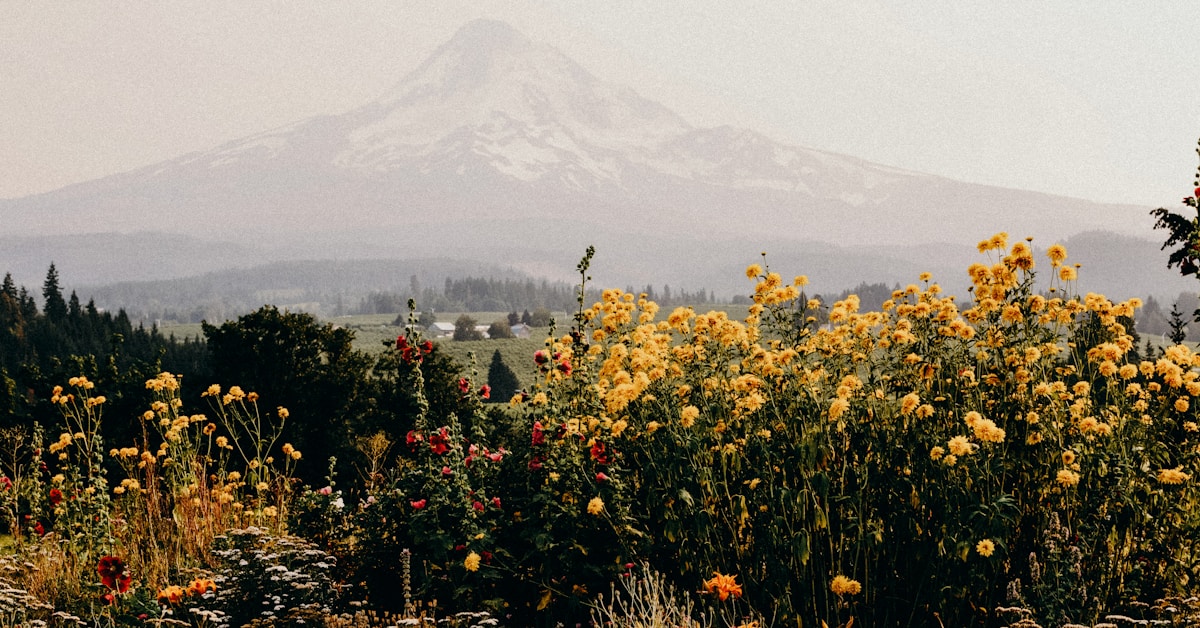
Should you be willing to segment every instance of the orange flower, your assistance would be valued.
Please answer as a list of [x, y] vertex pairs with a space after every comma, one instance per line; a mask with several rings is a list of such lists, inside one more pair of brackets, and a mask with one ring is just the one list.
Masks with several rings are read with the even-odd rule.
[[734, 597], [741, 597], [743, 591], [741, 586], [735, 582], [736, 575], [724, 575], [719, 572], [714, 572], [714, 578], [704, 582], [705, 590], [710, 593], [715, 592], [721, 601], [727, 600], [731, 595]]
[[160, 604], [176, 604], [182, 601], [185, 594], [183, 588], [177, 585], [170, 585], [158, 592], [157, 598]]
[[216, 587], [214, 581], [210, 579], [197, 578], [192, 581], [187, 590], [187, 594], [200, 596], [209, 590], [215, 591]]

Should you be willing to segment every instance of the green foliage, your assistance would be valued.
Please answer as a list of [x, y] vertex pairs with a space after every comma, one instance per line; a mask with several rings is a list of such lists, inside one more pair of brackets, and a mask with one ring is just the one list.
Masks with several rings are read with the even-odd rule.
[[[348, 460], [353, 449], [352, 436], [357, 424], [378, 422], [370, 375], [375, 359], [352, 347], [353, 332], [327, 324], [321, 325], [310, 314], [283, 312], [272, 306], [266, 307], [217, 327], [206, 323], [203, 328], [214, 367], [213, 379], [224, 386], [236, 384], [288, 409], [293, 420], [288, 439], [310, 456], [321, 461], [333, 456]], [[305, 478], [314, 481], [318, 479], [308, 474]]]
[[486, 336], [490, 339], [502, 339], [515, 337], [508, 322], [503, 319], [494, 321], [488, 328]]
[[464, 313], [459, 316], [455, 321], [455, 328], [453, 334], [453, 340], [458, 341], [465, 341], [482, 340], [484, 335], [475, 329], [477, 322], [474, 318]]
[[[1161, 248], [1177, 247], [1172, 252], [1169, 258], [1168, 267], [1178, 267], [1180, 273], [1185, 276], [1191, 275], [1200, 277], [1200, 207], [1200, 168], [1198, 168], [1196, 178], [1193, 183], [1197, 187], [1194, 195], [1183, 198], [1182, 203], [1198, 215], [1190, 218], [1163, 208], [1154, 209], [1150, 212], [1156, 219], [1154, 229], [1166, 229], [1169, 235]], [[1197, 148], [1196, 154], [1200, 155], [1200, 148]], [[1199, 312], [1196, 320], [1200, 320]]]

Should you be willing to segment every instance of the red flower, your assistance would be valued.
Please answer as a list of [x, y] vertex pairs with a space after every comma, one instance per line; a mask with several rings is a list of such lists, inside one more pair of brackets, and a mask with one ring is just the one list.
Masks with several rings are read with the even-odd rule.
[[609, 464], [610, 460], [607, 454], [605, 444], [597, 440], [590, 449], [590, 457], [599, 463], [605, 465]]
[[493, 462], [497, 463], [501, 461], [502, 457], [502, 453], [498, 452], [487, 454], [487, 457]]
[[421, 500], [411, 501], [410, 504], [414, 509], [423, 509], [427, 504], [427, 499], [419, 499]]
[[429, 436], [429, 442], [431, 449], [435, 454], [441, 455], [445, 453], [449, 450], [448, 444], [448, 436], [447, 429], [444, 427]]
[[534, 356], [534, 360], [536, 364], [540, 366], [545, 364], [550, 360], [549, 356], [546, 351], [540, 350], [535, 352]]
[[459, 389], [462, 394], [466, 394], [470, 389], [470, 382], [465, 378], [459, 378], [458, 383]]
[[112, 556], [104, 556], [99, 561], [97, 567], [97, 571], [101, 578], [102, 584], [108, 588], [118, 593], [124, 593], [128, 591], [130, 587], [131, 578], [126, 572], [126, 566], [121, 558]]
[[443, 466], [442, 470], [441, 471], [442, 475], [448, 477], [452, 475], [453, 474], [453, 470], [448, 466]]
[[100, 599], [101, 603], [105, 605], [116, 605], [116, 600], [115, 596], [111, 593], [106, 593], [102, 595], [101, 594]]
[[1200, 187], [1197, 187], [1194, 191], [1195, 198], [1196, 198], [1200, 199]]
[[34, 527], [34, 531], [40, 536], [45, 536], [46, 532], [42, 523], [39, 520]]
[[501, 499], [498, 497], [493, 497], [492, 500], [492, 504], [497, 508], [501, 508]]
[[605, 473], [601, 472], [600, 472], [596, 474], [596, 480], [599, 482], [604, 482], [609, 480], [609, 478]]
[[49, 493], [49, 499], [52, 506], [56, 506], [62, 502], [64, 498], [62, 493], [60, 489], [56, 488], [52, 488]]
[[557, 369], [566, 376], [570, 376], [572, 372], [572, 367], [571, 363], [567, 360], [562, 360], [558, 365]]
[[480, 396], [484, 399], [489, 399], [491, 390], [490, 386], [485, 384], [479, 390]]
[[433, 343], [428, 340], [422, 343], [421, 348], [424, 353], [428, 353], [432, 351], [433, 347]]
[[12, 488], [12, 481], [6, 476], [2, 476], [0, 479], [0, 490], [6, 491]]
[[408, 341], [406, 335], [398, 335], [396, 342], [396, 349], [404, 349], [408, 347]]
[[532, 441], [532, 445], [536, 446], [545, 444], [545, 438], [540, 421], [535, 421], [533, 426]]
[[485, 509], [485, 505], [478, 501], [473, 502], [473, 508], [477, 511], [484, 511]]

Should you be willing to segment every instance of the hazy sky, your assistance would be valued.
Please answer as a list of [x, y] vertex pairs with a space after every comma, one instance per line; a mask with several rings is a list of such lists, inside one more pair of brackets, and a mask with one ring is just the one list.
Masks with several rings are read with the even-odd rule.
[[748, 126], [790, 143], [849, 154], [881, 163], [966, 180], [1109, 201], [1172, 206], [1192, 189], [1200, 122], [1200, 6], [1193, 0], [1147, 2], [1040, 0], [869, 1], [563, 0], [558, 2], [384, 1], [296, 2], [31, 2], [0, 0], [0, 197], [22, 196], [168, 159], [312, 115], [344, 112], [385, 92], [468, 19], [484, 16], [503, 19], [537, 40], [556, 46], [602, 78], [623, 83], [679, 112], [696, 124]]

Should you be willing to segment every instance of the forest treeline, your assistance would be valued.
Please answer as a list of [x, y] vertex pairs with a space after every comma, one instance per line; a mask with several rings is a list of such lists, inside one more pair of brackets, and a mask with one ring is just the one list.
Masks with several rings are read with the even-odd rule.
[[505, 401], [516, 392], [516, 378], [497, 352], [493, 357], [485, 380], [466, 382], [462, 366], [428, 341], [398, 339], [384, 352], [363, 351], [353, 347], [354, 331], [321, 322], [311, 314], [267, 306], [219, 324], [203, 323], [203, 339], [178, 339], [161, 334], [157, 328], [133, 323], [125, 311], [102, 311], [90, 299], [85, 306], [74, 292], [64, 297], [56, 268], [52, 264], [41, 290], [41, 307], [33, 293], [6, 274], [0, 294], [0, 441], [35, 438], [34, 424], [50, 439], [64, 426], [60, 409], [51, 403], [52, 390], [81, 375], [105, 395], [103, 435], [106, 447], [138, 446], [147, 429], [140, 421], [153, 398], [145, 383], [164, 371], [182, 376], [184, 412], [214, 416], [216, 399], [201, 396], [211, 385], [238, 386], [264, 400], [263, 417], [284, 406], [291, 417], [284, 430], [289, 441], [319, 463], [306, 465], [303, 479], [316, 482], [329, 472], [324, 461], [336, 457], [340, 473], [355, 473], [360, 440], [381, 433], [394, 442], [404, 437], [420, 407], [410, 388], [402, 384], [418, 366], [428, 387], [421, 403], [433, 410], [469, 417], [463, 385], [479, 389], [489, 383]]

